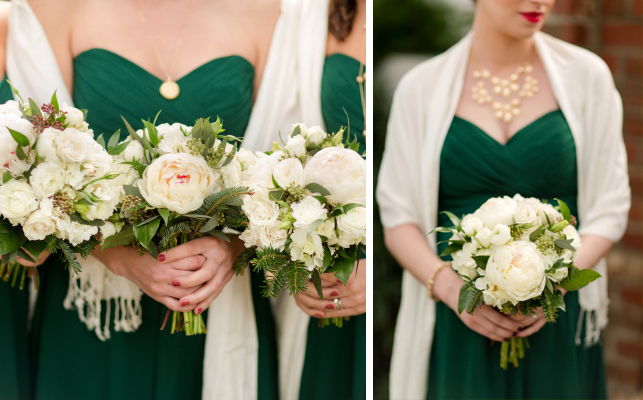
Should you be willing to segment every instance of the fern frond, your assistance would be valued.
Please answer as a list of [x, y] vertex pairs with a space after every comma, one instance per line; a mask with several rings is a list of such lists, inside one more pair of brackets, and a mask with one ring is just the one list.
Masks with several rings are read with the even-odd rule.
[[66, 261], [69, 266], [73, 269], [75, 273], [79, 273], [81, 271], [82, 267], [78, 261], [74, 252], [71, 246], [63, 240], [58, 240], [58, 244], [61, 251], [61, 257], [63, 261]]
[[194, 212], [194, 214], [213, 216], [222, 210], [217, 208], [223, 205], [235, 198], [252, 193], [248, 187], [234, 187], [232, 188], [228, 188], [208, 196], [204, 201], [203, 205]]
[[256, 255], [256, 248], [247, 248], [238, 256], [233, 265], [233, 270], [236, 275], [243, 275], [247, 266], [249, 266]]
[[263, 297], [277, 297], [281, 291], [287, 284], [287, 268], [280, 268], [270, 275], [266, 277], [265, 284], [263, 287]]
[[223, 213], [223, 221], [221, 225], [242, 231], [246, 229], [249, 224], [249, 220], [246, 214], [238, 213]]
[[306, 291], [308, 287], [310, 273], [303, 263], [298, 261], [299, 262], [294, 262], [290, 265], [286, 267], [287, 269], [288, 280], [290, 293], [291, 295]]
[[166, 227], [160, 233], [159, 247], [165, 250], [169, 248], [174, 247], [178, 243], [178, 239], [181, 235], [190, 233], [193, 229], [193, 224], [189, 221], [182, 221]]

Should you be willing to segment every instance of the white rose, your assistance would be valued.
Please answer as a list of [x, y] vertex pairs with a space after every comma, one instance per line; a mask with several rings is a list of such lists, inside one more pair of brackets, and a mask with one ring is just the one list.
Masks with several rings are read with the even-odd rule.
[[244, 196], [244, 199], [242, 207], [243, 212], [247, 215], [251, 224], [258, 226], [265, 226], [274, 224], [279, 221], [280, 212], [277, 204], [270, 200], [269, 197], [268, 191], [264, 189], [257, 189], [252, 196]]
[[80, 110], [63, 103], [58, 110], [65, 113], [65, 119], [67, 124], [72, 127], [84, 131], [86, 131], [89, 125], [85, 122], [83, 112]]
[[23, 226], [23, 231], [27, 239], [32, 240], [43, 240], [48, 236], [55, 233], [57, 225], [55, 219], [49, 214], [45, 213], [40, 210], [37, 210], [30, 214]]
[[37, 167], [32, 170], [29, 180], [32, 187], [37, 198], [42, 199], [53, 195], [64, 186], [63, 172], [57, 164], [46, 162], [42, 162]]
[[539, 251], [533, 242], [515, 241], [493, 250], [486, 268], [486, 279], [489, 285], [489, 291], [497, 291], [499, 296], [515, 304], [539, 296], [545, 287], [545, 271], [547, 267]]
[[239, 237], [243, 241], [246, 248], [248, 248], [259, 245], [259, 231], [260, 227], [256, 227], [250, 224], [250, 226], [244, 230]]
[[63, 162], [81, 164], [87, 160], [91, 160], [104, 152], [104, 149], [88, 134], [74, 128], [66, 128], [63, 132], [57, 131], [54, 140], [57, 155]]
[[285, 249], [285, 243], [287, 239], [288, 235], [288, 231], [284, 229], [277, 228], [277, 225], [265, 225], [258, 230], [259, 234], [259, 242], [262, 247], [270, 247], [277, 250], [282, 251]]
[[31, 186], [27, 183], [22, 181], [11, 180], [0, 186], [0, 214], [9, 220], [14, 226], [24, 222], [31, 212], [37, 209], [38, 203], [36, 196]]
[[327, 216], [327, 211], [319, 200], [311, 196], [307, 196], [299, 202], [296, 202], [291, 205], [292, 211], [292, 215], [296, 220], [293, 225], [298, 228], [307, 228], [314, 222], [318, 220], [325, 220]]
[[323, 258], [324, 250], [320, 236], [314, 231], [309, 233], [307, 229], [303, 228], [295, 228], [291, 235], [292, 242], [291, 242], [290, 247], [291, 257], [295, 260], [304, 262], [310, 272], [315, 268], [323, 266]]
[[304, 168], [305, 183], [307, 185], [311, 183], [315, 183], [320, 185], [331, 193], [326, 197], [331, 204], [345, 204], [354, 199], [361, 199], [365, 198], [366, 186], [366, 162], [357, 152], [347, 149], [336, 147], [331, 147], [323, 149], [314, 155], [306, 164]]
[[177, 123], [171, 124], [162, 124], [157, 127], [158, 135], [160, 139], [158, 146], [160, 154], [181, 153], [190, 153], [187, 144], [189, 137], [183, 132], [189, 132], [190, 127]]
[[482, 227], [476, 234], [474, 237], [475, 239], [480, 245], [479, 247], [487, 248], [491, 245], [491, 241], [492, 233], [491, 229], [490, 229], [486, 227]]
[[315, 230], [320, 236], [326, 237], [330, 246], [334, 243], [330, 243], [331, 238], [332, 239], [336, 239], [335, 236], [335, 221], [331, 219], [323, 221]]
[[219, 190], [216, 184], [219, 175], [208, 166], [203, 158], [183, 153], [162, 155], [151, 163], [145, 170], [142, 177], [138, 182], [138, 187], [145, 200], [151, 205], [158, 208], [164, 207], [181, 214], [185, 214], [195, 210], [200, 207], [207, 196]]
[[77, 164], [66, 164], [62, 172], [63, 174], [63, 181], [71, 187], [78, 190], [82, 187], [82, 183], [85, 177], [85, 175], [81, 169], [81, 165]]
[[68, 240], [73, 246], [77, 245], [89, 240], [94, 235], [98, 232], [98, 227], [78, 223], [70, 220], [68, 216], [63, 216], [65, 217], [56, 220], [58, 230], [57, 235], [60, 239]]
[[319, 126], [314, 126], [307, 129], [306, 133], [304, 136], [309, 144], [310, 145], [316, 147], [320, 145], [327, 136], [326, 132]]
[[516, 209], [516, 213], [514, 217], [514, 221], [519, 224], [526, 224], [541, 225], [541, 219], [539, 215], [540, 207], [541, 203], [538, 199], [532, 198], [528, 198], [520, 201], [517, 205]]
[[568, 274], [568, 269], [567, 267], [563, 267], [561, 268], [555, 269], [553, 273], [549, 273], [548, 276], [549, 279], [556, 283], [560, 282], [566, 278]]
[[461, 226], [464, 233], [471, 237], [475, 235], [477, 231], [481, 230], [484, 226], [483, 222], [479, 218], [472, 214], [468, 214], [463, 217], [461, 222]]
[[305, 138], [301, 135], [297, 135], [297, 136], [289, 138], [286, 145], [286, 149], [288, 153], [293, 157], [303, 157], [306, 153], [306, 142]]
[[505, 244], [511, 240], [511, 234], [510, 229], [507, 225], [497, 224], [493, 229], [491, 233], [490, 240], [492, 244], [497, 246], [501, 246]]
[[514, 223], [513, 217], [515, 213], [517, 204], [515, 200], [506, 196], [499, 198], [491, 198], [484, 203], [479, 209], [475, 211], [474, 215], [480, 219], [487, 228], [492, 229], [498, 224], [511, 225]]
[[138, 160], [139, 161], [143, 159], [144, 155], [144, 149], [140, 142], [136, 140], [129, 140], [129, 143], [125, 149], [120, 153], [119, 158], [125, 161], [129, 161], [130, 162], [134, 160]]
[[356, 207], [341, 215], [336, 218], [338, 230], [340, 231], [340, 237], [345, 239], [354, 241], [353, 244], [357, 244], [365, 237], [366, 229], [366, 207]]
[[272, 173], [275, 180], [279, 186], [284, 189], [291, 187], [304, 188], [304, 168], [299, 159], [295, 158], [286, 158], [278, 163], [274, 168]]

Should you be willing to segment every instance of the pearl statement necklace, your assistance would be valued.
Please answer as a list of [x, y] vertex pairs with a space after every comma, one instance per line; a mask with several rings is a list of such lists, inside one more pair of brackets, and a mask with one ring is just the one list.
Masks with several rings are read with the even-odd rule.
[[[495, 76], [491, 76], [489, 70], [480, 68], [475, 66], [473, 76], [476, 80], [475, 84], [472, 88], [472, 99], [478, 102], [479, 105], [491, 104], [494, 110], [496, 119], [507, 123], [511, 122], [514, 117], [520, 115], [520, 106], [523, 99], [533, 97], [538, 91], [538, 80], [532, 77], [533, 68], [530, 62], [526, 61], [513, 72], [508, 79], [503, 79]], [[491, 91], [486, 89], [485, 81], [488, 81], [492, 87]], [[524, 79], [521, 86], [520, 79], [524, 74]]]

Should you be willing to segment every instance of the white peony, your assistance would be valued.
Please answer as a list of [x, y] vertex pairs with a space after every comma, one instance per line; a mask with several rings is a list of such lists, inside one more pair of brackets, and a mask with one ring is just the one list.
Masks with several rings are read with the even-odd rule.
[[514, 216], [514, 221], [519, 224], [526, 224], [541, 225], [542, 222], [539, 214], [542, 203], [538, 199], [532, 198], [527, 198], [519, 201], [516, 208], [516, 212]]
[[1, 105], [0, 103], [0, 114], [11, 114], [15, 115], [19, 117], [22, 117], [22, 111], [18, 102], [14, 100], [10, 100]]
[[500, 305], [507, 301], [511, 301], [515, 305], [523, 301], [539, 296], [545, 287], [545, 271], [547, 267], [539, 251], [534, 243], [523, 241], [514, 241], [496, 249], [492, 252], [487, 265], [485, 279], [488, 285], [484, 292], [495, 299], [494, 306]]
[[300, 160], [296, 158], [286, 158], [278, 163], [274, 168], [272, 173], [275, 180], [279, 186], [284, 189], [292, 187], [304, 188], [304, 169]]
[[30, 122], [15, 115], [9, 113], [7, 114], [0, 114], [0, 174], [6, 171], [10, 172], [14, 176], [22, 175], [31, 165], [35, 160], [35, 154], [31, 151], [29, 146], [22, 146], [22, 150], [28, 157], [24, 160], [20, 160], [16, 152], [18, 145], [7, 128], [10, 128], [24, 135], [29, 141], [30, 145], [34, 143], [36, 139], [36, 134]]
[[240, 148], [236, 154], [236, 158], [241, 165], [243, 171], [246, 171], [257, 162], [257, 156], [252, 152], [244, 148]]
[[48, 214], [39, 210], [37, 210], [30, 214], [23, 226], [23, 231], [27, 239], [32, 240], [43, 240], [48, 236], [56, 232], [57, 223], [55, 218]]
[[296, 220], [293, 225], [298, 228], [307, 228], [314, 222], [318, 220], [325, 220], [327, 216], [327, 211], [319, 200], [311, 196], [307, 196], [302, 200], [291, 205], [292, 211], [292, 215]]
[[177, 123], [169, 124], [165, 123], [160, 125], [157, 127], [158, 135], [160, 140], [158, 146], [160, 154], [181, 153], [188, 153], [189, 151], [187, 144], [189, 138], [191, 138], [184, 133], [189, 133], [190, 127]]
[[221, 189], [217, 187], [218, 173], [208, 166], [203, 158], [183, 153], [162, 155], [151, 163], [145, 170], [142, 177], [138, 182], [138, 187], [145, 200], [151, 205], [158, 208], [166, 208], [184, 215], [200, 207], [207, 196]]
[[289, 155], [293, 157], [298, 157], [296, 158], [303, 157], [306, 153], [306, 142], [305, 138], [301, 135], [297, 135], [289, 138], [286, 144], [286, 149]]
[[37, 140], [36, 149], [39, 158], [41, 158], [48, 162], [54, 163], [56, 164], [60, 163], [60, 159], [57, 154], [56, 149], [55, 140], [60, 132], [59, 130], [52, 128], [45, 128], [38, 136]]
[[306, 185], [313, 183], [320, 185], [331, 193], [326, 197], [331, 204], [345, 204], [351, 202], [352, 200], [365, 198], [366, 186], [366, 162], [357, 152], [347, 149], [336, 147], [330, 147], [321, 150], [312, 157], [306, 164], [304, 171]]
[[269, 199], [269, 194], [267, 190], [263, 189], [256, 189], [253, 195], [244, 197], [242, 208], [243, 212], [248, 216], [251, 225], [262, 226], [272, 225], [278, 222], [280, 214], [278, 205]]
[[143, 159], [144, 155], [144, 149], [140, 142], [136, 140], [129, 140], [129, 143], [125, 149], [120, 154], [118, 158], [122, 159], [122, 160], [130, 162], [134, 160], [138, 160], [139, 161]]
[[491, 198], [484, 203], [479, 209], [475, 211], [474, 215], [480, 219], [487, 228], [492, 229], [498, 224], [511, 225], [514, 223], [514, 216], [516, 211], [517, 203], [514, 199], [505, 196], [501, 198]]
[[58, 191], [63, 188], [64, 184], [63, 171], [61, 170], [59, 165], [48, 162], [44, 162], [39, 164], [33, 169], [29, 178], [29, 181], [37, 198], [40, 199], [54, 195]]
[[29, 215], [32, 212], [38, 208], [38, 202], [35, 194], [31, 186], [27, 183], [22, 181], [11, 180], [0, 187], [0, 214], [9, 220], [14, 226], [23, 223]]

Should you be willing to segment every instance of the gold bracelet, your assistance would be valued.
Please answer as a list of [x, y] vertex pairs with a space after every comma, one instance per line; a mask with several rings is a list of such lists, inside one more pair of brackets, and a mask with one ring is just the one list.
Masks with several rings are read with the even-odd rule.
[[450, 266], [451, 262], [449, 260], [438, 265], [436, 269], [428, 280], [426, 284], [428, 297], [432, 299], [433, 301], [438, 302], [441, 300], [435, 296], [433, 292], [433, 286], [435, 282], [435, 279], [438, 273], [446, 266]]

